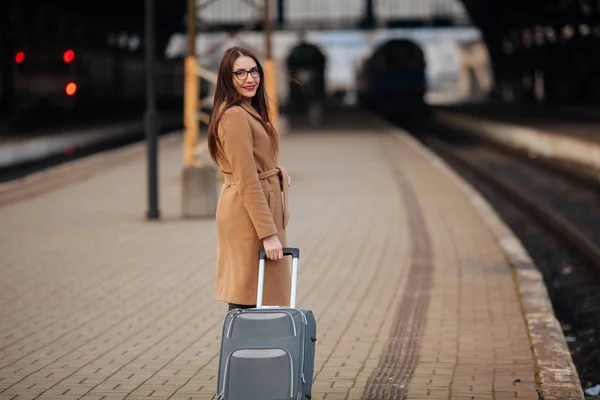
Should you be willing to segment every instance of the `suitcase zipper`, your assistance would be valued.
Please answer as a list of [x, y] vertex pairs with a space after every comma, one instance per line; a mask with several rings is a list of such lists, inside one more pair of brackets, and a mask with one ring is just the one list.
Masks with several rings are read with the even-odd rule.
[[[292, 313], [284, 309], [278, 309], [276, 310], [269, 310], [268, 312], [274, 313], [277, 312], [282, 312], [286, 314], [291, 320], [293, 329], [294, 336], [297, 336], [298, 334], [297, 328]], [[232, 317], [229, 324], [226, 335], [227, 338], [231, 337], [231, 332], [233, 328], [233, 324], [236, 318]], [[300, 313], [302, 316], [303, 322], [307, 319], [301, 311]], [[244, 311], [238, 311], [238, 315], [244, 313]], [[307, 322], [305, 322], [305, 325], [307, 325]], [[263, 311], [265, 311], [264, 308]]]

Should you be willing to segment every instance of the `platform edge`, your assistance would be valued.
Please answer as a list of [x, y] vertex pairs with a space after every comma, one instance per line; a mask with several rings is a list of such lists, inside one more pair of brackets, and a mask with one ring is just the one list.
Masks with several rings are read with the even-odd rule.
[[516, 291], [519, 297], [524, 318], [526, 323], [535, 365], [536, 388], [540, 399], [547, 400], [583, 400], [584, 396], [579, 377], [563, 334], [560, 324], [556, 318], [542, 275], [518, 238], [501, 219], [484, 197], [467, 182], [442, 159], [436, 154], [427, 148], [407, 132], [378, 118], [376, 123], [388, 129], [391, 133], [408, 144], [431, 160], [433, 164], [454, 181], [473, 206], [497, 241], [512, 268]]
[[584, 170], [588, 170], [596, 173], [600, 173], [600, 145], [595, 142], [541, 130], [521, 125], [495, 121], [478, 117], [470, 116], [460, 113], [437, 111], [435, 119], [442, 123], [464, 131], [471, 135], [519, 150], [551, 159], [568, 162]]

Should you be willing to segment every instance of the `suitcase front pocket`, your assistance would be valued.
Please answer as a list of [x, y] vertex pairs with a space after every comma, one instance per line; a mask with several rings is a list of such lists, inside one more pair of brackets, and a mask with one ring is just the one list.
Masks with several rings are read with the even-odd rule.
[[294, 381], [292, 356], [287, 350], [278, 348], [265, 348], [263, 349], [240, 349], [235, 351], [229, 356], [225, 372], [223, 388], [224, 398], [230, 400], [241, 399], [281, 400], [294, 398]]

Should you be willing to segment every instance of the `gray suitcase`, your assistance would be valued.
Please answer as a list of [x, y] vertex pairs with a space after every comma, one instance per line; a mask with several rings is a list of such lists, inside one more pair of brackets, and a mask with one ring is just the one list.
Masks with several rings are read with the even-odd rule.
[[299, 254], [299, 248], [283, 248], [284, 256], [292, 255], [293, 259], [292, 282], [290, 307], [273, 306], [263, 307], [262, 302], [264, 282], [264, 272], [266, 256], [264, 250], [260, 252], [259, 273], [257, 297], [257, 307], [244, 310], [231, 310], [225, 317], [222, 336], [217, 385], [217, 399], [238, 400], [305, 400], [311, 398], [311, 394], [314, 366], [316, 334], [316, 321], [311, 310], [295, 309]]

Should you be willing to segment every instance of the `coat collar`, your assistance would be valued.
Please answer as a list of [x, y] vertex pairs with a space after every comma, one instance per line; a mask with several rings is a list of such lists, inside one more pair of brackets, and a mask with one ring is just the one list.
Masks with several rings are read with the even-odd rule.
[[239, 105], [256, 119], [262, 123], [264, 121], [263, 120], [259, 113], [252, 107], [252, 105], [247, 102], [244, 101]]

